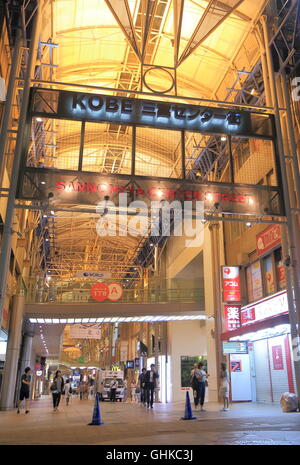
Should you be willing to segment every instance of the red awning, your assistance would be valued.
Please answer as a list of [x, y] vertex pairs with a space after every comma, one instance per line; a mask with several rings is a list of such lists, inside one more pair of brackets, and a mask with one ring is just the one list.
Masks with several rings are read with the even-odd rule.
[[230, 338], [243, 335], [251, 332], [252, 333], [261, 330], [273, 327], [284, 324], [289, 324], [289, 314], [284, 314], [282, 315], [278, 315], [264, 320], [258, 321], [254, 323], [243, 326], [233, 331], [229, 331], [221, 334], [221, 341], [228, 341]]

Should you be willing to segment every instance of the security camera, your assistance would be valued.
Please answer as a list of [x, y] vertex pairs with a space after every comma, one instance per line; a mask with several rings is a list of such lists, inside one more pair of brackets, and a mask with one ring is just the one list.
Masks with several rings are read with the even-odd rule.
[[55, 197], [54, 196], [54, 195], [51, 191], [48, 195], [48, 199]]

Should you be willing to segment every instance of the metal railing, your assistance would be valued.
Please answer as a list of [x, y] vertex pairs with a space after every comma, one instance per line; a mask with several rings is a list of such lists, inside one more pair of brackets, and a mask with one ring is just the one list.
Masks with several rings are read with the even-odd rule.
[[[123, 303], [139, 304], [144, 303], [162, 303], [173, 302], [200, 303], [204, 302], [204, 286], [202, 280], [151, 279], [146, 287], [140, 280], [133, 280], [129, 284], [123, 285], [123, 295], [117, 302], [118, 304]], [[27, 284], [26, 303], [47, 303], [64, 304], [87, 303], [98, 303], [91, 297], [91, 287], [98, 281], [81, 282], [77, 281], [50, 283], [44, 282], [39, 284], [36, 280], [32, 280]], [[107, 299], [103, 303], [114, 303]]]

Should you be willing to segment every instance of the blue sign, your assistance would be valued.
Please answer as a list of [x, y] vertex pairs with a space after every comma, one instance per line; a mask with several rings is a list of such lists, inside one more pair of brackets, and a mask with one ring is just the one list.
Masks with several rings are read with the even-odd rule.
[[226, 354], [247, 354], [248, 352], [248, 347], [247, 342], [223, 342], [223, 353]]

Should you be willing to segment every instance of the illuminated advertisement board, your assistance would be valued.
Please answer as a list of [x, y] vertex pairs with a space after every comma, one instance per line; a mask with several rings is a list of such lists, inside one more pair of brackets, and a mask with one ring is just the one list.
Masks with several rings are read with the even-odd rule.
[[153, 127], [163, 129], [189, 130], [188, 131], [218, 134], [228, 134], [247, 137], [263, 137], [270, 138], [272, 134], [271, 115], [264, 115], [264, 119], [269, 118], [270, 124], [265, 124], [263, 133], [260, 125], [255, 122], [255, 118], [261, 118], [261, 115], [233, 108], [226, 109], [218, 107], [149, 100], [99, 94], [32, 88], [31, 93], [31, 103], [30, 114], [35, 115], [44, 115], [82, 121], [89, 121], [108, 122], [119, 124]]
[[223, 302], [241, 302], [241, 295], [240, 276], [239, 267], [235, 267], [223, 266], [222, 269], [223, 294]]

